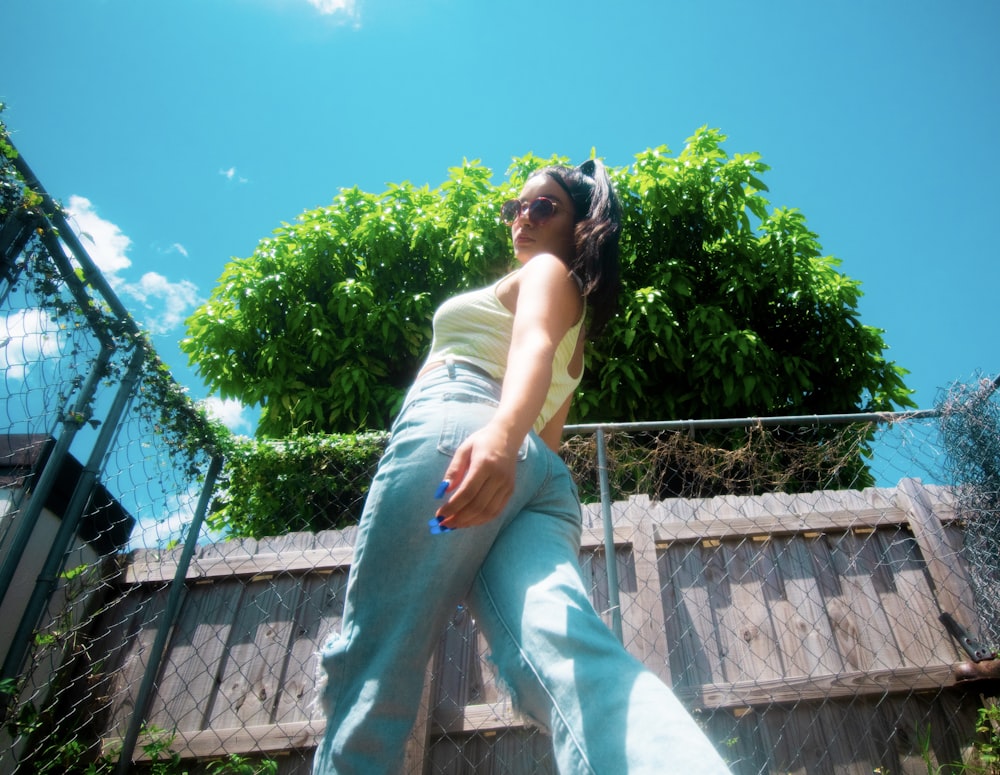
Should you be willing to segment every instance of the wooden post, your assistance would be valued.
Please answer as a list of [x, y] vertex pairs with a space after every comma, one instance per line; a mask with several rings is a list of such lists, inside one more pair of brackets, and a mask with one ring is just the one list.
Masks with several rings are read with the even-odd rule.
[[[957, 621], [965, 626], [973, 624], [977, 619], [974, 606], [969, 597], [970, 584], [963, 571], [962, 564], [953, 560], [957, 549], [948, 542], [941, 521], [934, 512], [919, 480], [909, 478], [899, 481], [897, 498], [901, 509], [908, 515], [911, 528], [917, 541], [934, 585], [939, 611], [950, 613]], [[934, 622], [928, 622], [929, 626], [943, 626]]]
[[670, 686], [669, 654], [663, 610], [662, 590], [654, 529], [649, 515], [650, 505], [648, 496], [632, 496], [626, 512], [633, 527], [633, 550], [636, 579], [636, 593], [633, 601], [623, 601], [623, 618], [627, 620], [637, 636], [636, 640], [627, 644], [630, 651]]

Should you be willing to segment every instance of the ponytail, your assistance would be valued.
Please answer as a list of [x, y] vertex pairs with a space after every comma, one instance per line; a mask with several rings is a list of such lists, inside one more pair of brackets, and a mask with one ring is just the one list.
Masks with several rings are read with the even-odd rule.
[[573, 201], [575, 209], [575, 253], [568, 267], [582, 280], [582, 292], [587, 300], [590, 317], [587, 332], [589, 338], [596, 339], [617, 309], [617, 299], [620, 285], [619, 268], [619, 240], [621, 225], [621, 207], [606, 168], [600, 160], [590, 159], [576, 168], [558, 166], [545, 168], [531, 175], [546, 174], [561, 186]]

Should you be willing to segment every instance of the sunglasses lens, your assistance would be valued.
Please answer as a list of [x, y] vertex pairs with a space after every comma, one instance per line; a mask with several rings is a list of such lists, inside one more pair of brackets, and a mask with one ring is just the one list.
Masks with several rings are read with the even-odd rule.
[[501, 208], [501, 217], [504, 222], [509, 224], [514, 222], [517, 218], [521, 211], [521, 201], [514, 199], [504, 202]]
[[552, 217], [555, 213], [555, 206], [552, 201], [544, 197], [537, 197], [529, 206], [529, 219], [534, 222], [543, 222]]

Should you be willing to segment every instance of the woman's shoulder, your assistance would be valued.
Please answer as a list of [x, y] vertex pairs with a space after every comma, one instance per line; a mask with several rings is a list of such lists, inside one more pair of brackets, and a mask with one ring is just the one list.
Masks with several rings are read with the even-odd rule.
[[575, 288], [579, 281], [575, 279], [576, 275], [563, 260], [551, 253], [540, 253], [529, 260], [515, 272], [523, 278], [542, 278], [560, 284], [564, 284], [568, 281], [572, 280]]
[[539, 303], [554, 304], [558, 308], [566, 309], [572, 323], [579, 319], [584, 304], [582, 291], [576, 276], [568, 266], [556, 256], [548, 253], [537, 255], [521, 267], [517, 274], [515, 294], [520, 295], [526, 292]]
[[582, 285], [579, 278], [563, 261], [553, 254], [543, 253], [534, 257], [519, 269], [519, 285], [529, 285], [546, 296], [560, 300], [566, 303], [582, 303]]

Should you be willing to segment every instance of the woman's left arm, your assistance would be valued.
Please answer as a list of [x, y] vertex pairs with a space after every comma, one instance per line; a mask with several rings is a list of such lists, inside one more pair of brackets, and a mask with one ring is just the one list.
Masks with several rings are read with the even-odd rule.
[[450, 499], [437, 511], [448, 527], [469, 527], [487, 522], [498, 516], [514, 490], [517, 452], [540, 413], [551, 385], [555, 349], [582, 313], [582, 302], [577, 284], [559, 259], [549, 254], [534, 256], [520, 271], [512, 336], [499, 407], [491, 422], [471, 435], [458, 449], [444, 477], [450, 481]]

